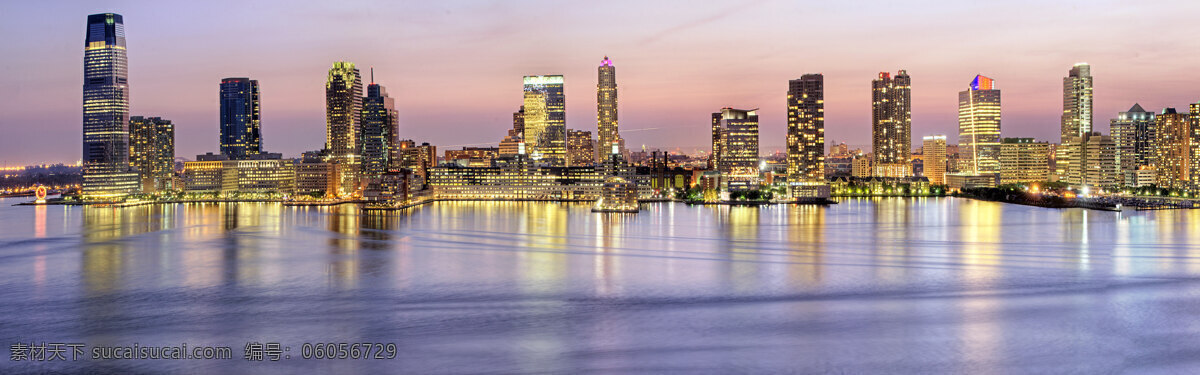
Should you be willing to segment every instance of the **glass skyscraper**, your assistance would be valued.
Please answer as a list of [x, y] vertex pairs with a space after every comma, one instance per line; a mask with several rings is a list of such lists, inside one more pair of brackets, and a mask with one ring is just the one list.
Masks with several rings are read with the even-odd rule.
[[129, 91], [125, 33], [122, 15], [105, 13], [88, 15], [85, 43], [83, 99], [83, 147], [82, 151], [83, 173], [83, 197], [90, 199], [111, 199], [134, 193], [139, 190], [138, 174], [130, 169], [128, 140], [129, 102]]
[[262, 153], [262, 143], [260, 127], [260, 107], [259, 86], [257, 80], [252, 80], [248, 78], [226, 78], [221, 81], [220, 88], [220, 152], [233, 160], [245, 159], [249, 155], [256, 155]]
[[524, 138], [532, 156], [536, 159], [545, 159], [554, 165], [565, 165], [566, 151], [565, 102], [563, 87], [564, 80], [562, 75], [549, 75], [547, 76], [524, 76]]
[[362, 108], [363, 103], [361, 74], [352, 62], [339, 61], [334, 63], [328, 72], [326, 84], [326, 96], [327, 132], [326, 151], [330, 162], [340, 165], [338, 171], [339, 186], [342, 190], [339, 195], [349, 195], [357, 190], [361, 147], [362, 145], [360, 137]]
[[362, 123], [361, 127], [362, 135], [362, 169], [364, 176], [372, 177], [384, 174], [397, 162], [398, 143], [398, 113], [396, 109], [394, 99], [388, 96], [386, 88], [376, 83], [372, 81], [367, 87], [367, 95], [363, 100]]
[[973, 175], [996, 174], [1000, 172], [1001, 96], [1001, 91], [995, 88], [994, 80], [978, 74], [971, 83], [969, 89], [959, 93], [959, 146], [960, 158], [964, 158], [969, 169], [968, 173]]

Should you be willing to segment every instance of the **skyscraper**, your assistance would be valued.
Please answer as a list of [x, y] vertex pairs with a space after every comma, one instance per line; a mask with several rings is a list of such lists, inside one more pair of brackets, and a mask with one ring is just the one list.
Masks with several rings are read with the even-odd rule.
[[549, 75], [547, 76], [524, 76], [524, 105], [525, 113], [523, 118], [524, 130], [524, 138], [529, 149], [529, 154], [535, 159], [545, 159], [553, 165], [564, 165], [566, 157], [565, 99], [563, 89], [563, 75]]
[[911, 79], [905, 70], [900, 70], [894, 78], [887, 72], [880, 72], [878, 76], [872, 83], [872, 118], [873, 130], [872, 134], [875, 175], [887, 177], [908, 177], [911, 173]]
[[598, 108], [597, 112], [598, 132], [599, 142], [596, 149], [595, 156], [597, 162], [602, 162], [607, 159], [612, 149], [612, 145], [620, 139], [618, 131], [618, 117], [617, 88], [615, 76], [615, 67], [606, 55], [598, 68], [597, 101]]
[[327, 76], [326, 89], [327, 136], [326, 148], [330, 162], [341, 165], [337, 169], [339, 173], [339, 187], [343, 190], [340, 195], [348, 195], [357, 189], [358, 185], [357, 173], [359, 168], [361, 143], [359, 135], [361, 131], [362, 91], [361, 74], [353, 63], [340, 61], [334, 63]]
[[969, 89], [959, 93], [959, 138], [960, 158], [965, 158], [967, 169], [965, 173], [973, 175], [995, 174], [1000, 172], [999, 158], [1000, 154], [1001, 112], [1001, 90], [994, 88], [994, 80], [978, 74], [971, 83]]
[[823, 74], [805, 74], [800, 79], [790, 80], [787, 96], [787, 143], [788, 151], [787, 162], [788, 182], [793, 185], [825, 184], [824, 159], [824, 127]]
[[1072, 149], [1069, 142], [1078, 139], [1091, 132], [1093, 116], [1092, 112], [1093, 100], [1092, 78], [1090, 74], [1090, 66], [1085, 63], [1079, 63], [1074, 65], [1063, 80], [1063, 113], [1061, 117], [1060, 129], [1061, 135], [1060, 144], [1063, 145], [1056, 150], [1056, 162], [1055, 173], [1060, 179], [1069, 180], [1080, 180], [1077, 175], [1075, 179], [1068, 176], [1068, 165], [1082, 165], [1083, 161], [1072, 160], [1068, 151]]
[[947, 154], [946, 135], [933, 135], [923, 137], [923, 174], [929, 181], [930, 185], [944, 185], [945, 181]]
[[226, 78], [221, 81], [220, 88], [220, 152], [233, 160], [245, 159], [249, 155], [256, 155], [262, 153], [262, 144], [260, 128], [260, 110], [259, 87], [257, 80], [253, 80], [244, 78]]
[[130, 155], [132, 165], [136, 167], [141, 181], [142, 191], [147, 193], [173, 189], [175, 160], [174, 127], [171, 121], [157, 117], [132, 116], [130, 120]]
[[1137, 186], [1137, 170], [1154, 164], [1154, 148], [1156, 135], [1155, 114], [1144, 110], [1139, 104], [1135, 104], [1128, 111], [1119, 113], [1117, 118], [1111, 119], [1110, 124], [1110, 132], [1117, 148], [1117, 161], [1123, 181], [1126, 186]]
[[1070, 137], [1077, 137], [1092, 131], [1093, 109], [1093, 98], [1092, 77], [1090, 73], [1090, 66], [1086, 63], [1079, 63], [1074, 65], [1067, 75], [1063, 80], [1063, 113], [1061, 119], [1061, 133], [1063, 142]]
[[743, 110], [728, 108], [724, 108], [719, 112], [712, 114], [714, 137], [713, 153], [716, 166], [718, 171], [727, 176], [728, 190], [750, 190], [758, 187], [759, 177], [758, 157], [759, 147], [758, 117], [755, 110]]
[[397, 163], [398, 143], [398, 113], [396, 109], [394, 99], [388, 96], [386, 88], [374, 82], [372, 73], [371, 83], [367, 87], [367, 95], [363, 100], [362, 127], [362, 170], [364, 175], [373, 177], [382, 175]]
[[122, 15], [105, 13], [89, 15], [85, 43], [83, 99], [83, 147], [82, 151], [83, 173], [82, 195], [89, 199], [102, 199], [115, 198], [137, 192], [139, 188], [138, 175], [130, 169], [128, 140], [129, 100], [128, 70], [125, 33]]

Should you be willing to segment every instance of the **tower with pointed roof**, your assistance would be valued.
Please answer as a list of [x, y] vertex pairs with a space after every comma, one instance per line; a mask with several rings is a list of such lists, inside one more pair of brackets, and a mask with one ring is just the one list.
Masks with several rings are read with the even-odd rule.
[[1117, 162], [1119, 171], [1126, 186], [1137, 186], [1137, 170], [1151, 166], [1154, 162], [1154, 152], [1156, 133], [1156, 113], [1145, 111], [1140, 105], [1135, 103], [1128, 111], [1120, 112], [1117, 117], [1110, 120], [1110, 132], [1117, 149]]

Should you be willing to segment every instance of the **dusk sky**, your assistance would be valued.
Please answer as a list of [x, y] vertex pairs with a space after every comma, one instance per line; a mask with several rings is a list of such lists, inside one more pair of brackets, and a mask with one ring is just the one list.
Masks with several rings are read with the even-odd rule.
[[814, 1], [607, 1], [586, 2], [560, 1], [188, 1], [6, 1], [0, 4], [0, 32], [7, 37], [0, 45], [0, 163], [7, 165], [78, 161], [81, 147], [82, 58], [87, 14], [112, 12], [124, 15], [127, 36], [132, 115], [161, 116], [176, 123], [177, 156], [193, 159], [197, 153], [218, 151], [218, 84], [221, 78], [246, 76], [261, 82], [263, 148], [290, 157], [323, 147], [325, 137], [324, 80], [332, 61], [356, 62], [368, 81], [369, 67], [375, 67], [375, 81], [387, 87], [400, 110], [401, 136], [444, 148], [497, 144], [511, 126], [511, 114], [522, 102], [522, 75], [565, 74], [567, 127], [596, 132], [596, 68], [606, 54], [617, 68], [621, 132], [629, 147], [708, 149], [710, 113], [723, 107], [760, 108], [762, 153], [784, 147], [787, 81], [808, 73], [825, 74], [826, 143], [870, 144], [870, 83], [878, 72], [905, 69], [912, 77], [914, 142], [924, 135], [944, 133], [957, 140], [957, 95], [977, 73], [993, 77], [1003, 93], [1003, 137], [1032, 137], [1057, 143], [1062, 102], [1062, 78], [1075, 62], [1090, 62], [1095, 80], [1095, 129], [1107, 132], [1109, 119], [1137, 102], [1152, 112], [1166, 106], [1182, 108], [1200, 99], [1195, 69], [1200, 66], [1200, 1], [908, 1], [904, 2]]

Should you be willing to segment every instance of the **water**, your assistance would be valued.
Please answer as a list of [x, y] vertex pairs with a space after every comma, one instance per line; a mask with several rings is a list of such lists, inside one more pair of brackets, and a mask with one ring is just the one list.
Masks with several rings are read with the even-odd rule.
[[[830, 207], [727, 207], [654, 204], [639, 214], [594, 214], [587, 204], [443, 202], [382, 216], [362, 215], [355, 206], [298, 208], [269, 204], [195, 204], [108, 208], [9, 206], [19, 200], [0, 200], [0, 341], [6, 353], [17, 342], [77, 342], [92, 346], [213, 345], [232, 347], [233, 360], [121, 360], [31, 363], [0, 360], [0, 373], [52, 371], [254, 373], [367, 372], [444, 373], [682, 372], [687, 373], [933, 373], [1128, 372], [1197, 373], [1200, 369], [1200, 211], [1108, 212], [1048, 209], [951, 198], [909, 199], [850, 200]], [[388, 360], [300, 360], [303, 342], [379, 342], [396, 344], [396, 358]], [[242, 359], [246, 342], [278, 342], [290, 348], [289, 360], [253, 362]]]

